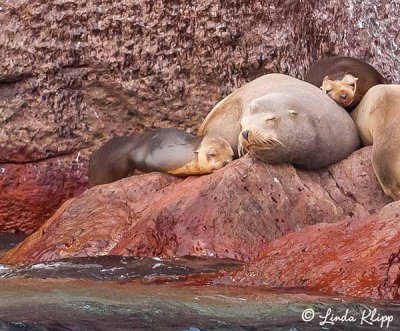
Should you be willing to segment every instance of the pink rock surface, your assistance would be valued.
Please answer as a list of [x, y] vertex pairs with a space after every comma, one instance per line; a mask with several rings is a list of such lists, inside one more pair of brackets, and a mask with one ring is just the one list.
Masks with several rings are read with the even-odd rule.
[[355, 221], [347, 220], [331, 224], [324, 223], [308, 227], [301, 232], [288, 234], [272, 242], [266, 246], [263, 254], [240, 270], [213, 282], [213, 283], [245, 286], [258, 286], [268, 288], [290, 288], [324, 292], [325, 294], [375, 298], [400, 299], [399, 285], [400, 249], [400, 202], [394, 202], [384, 207], [380, 212]]
[[87, 177], [85, 169], [87, 162], [76, 153], [69, 156], [52, 158], [32, 163], [14, 163], [0, 164], [0, 232], [16, 232], [31, 233], [39, 228], [59, 207], [61, 203], [85, 190], [87, 186]]
[[166, 257], [189, 255], [232, 258], [240, 260], [249, 260], [265, 250], [269, 242], [285, 234], [319, 222], [334, 222], [346, 219], [351, 220], [370, 215], [384, 206], [390, 199], [385, 197], [374, 175], [370, 162], [370, 147], [351, 154], [349, 158], [324, 170], [313, 172], [300, 171], [289, 165], [271, 166], [247, 156], [234, 162], [211, 175], [184, 179], [157, 173], [127, 178], [117, 182], [92, 188], [64, 204], [39, 230], [6, 256], [4, 261], [10, 263], [53, 260], [59, 258], [78, 256], [113, 255], [159, 256]]

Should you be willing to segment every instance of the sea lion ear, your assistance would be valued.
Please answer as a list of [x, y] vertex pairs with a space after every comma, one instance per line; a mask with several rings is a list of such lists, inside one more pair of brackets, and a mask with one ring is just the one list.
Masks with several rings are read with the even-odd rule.
[[290, 116], [294, 116], [293, 117], [299, 114], [298, 113], [298, 112], [294, 110], [289, 110], [289, 112]]
[[329, 76], [325, 76], [322, 83], [322, 86], [319, 88], [325, 91], [324, 87], [324, 83], [328, 80], [329, 80]]

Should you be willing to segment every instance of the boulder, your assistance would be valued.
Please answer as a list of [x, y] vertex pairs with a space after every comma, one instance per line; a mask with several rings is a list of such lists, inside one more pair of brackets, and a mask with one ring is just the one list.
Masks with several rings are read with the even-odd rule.
[[326, 169], [311, 172], [299, 170], [290, 165], [269, 165], [247, 156], [233, 162], [224, 168], [210, 175], [183, 179], [164, 174], [154, 173], [131, 177], [113, 183], [95, 187], [68, 201], [36, 232], [15, 249], [10, 251], [2, 261], [8, 263], [22, 263], [54, 260], [62, 258], [82, 256], [111, 255], [172, 257], [190, 255], [206, 257], [231, 258], [239, 260], [250, 260], [265, 250], [269, 242], [287, 233], [300, 230], [306, 226], [322, 222], [336, 222], [344, 219], [352, 221], [376, 212], [391, 200], [384, 195], [375, 177], [370, 160], [371, 148], [367, 147], [354, 153], [347, 159]]
[[275, 288], [284, 289], [300, 289], [310, 291], [319, 291], [329, 295], [341, 295], [359, 297], [394, 299], [400, 299], [400, 276], [399, 272], [400, 262], [400, 202], [393, 202], [374, 215], [364, 217], [355, 221], [346, 220], [332, 224], [323, 223], [308, 227], [300, 232], [288, 234], [272, 242], [266, 246], [263, 255], [256, 259], [238, 271], [213, 282], [219, 284], [242, 286], [256, 286], [271, 289]]

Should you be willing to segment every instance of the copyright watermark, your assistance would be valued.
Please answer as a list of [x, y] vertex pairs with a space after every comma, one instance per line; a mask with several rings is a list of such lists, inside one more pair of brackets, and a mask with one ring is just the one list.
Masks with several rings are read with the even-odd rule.
[[306, 308], [302, 313], [301, 317], [304, 322], [310, 322], [314, 320], [318, 320], [320, 326], [329, 325], [355, 323], [360, 325], [371, 326], [378, 326], [381, 328], [389, 328], [391, 323], [394, 319], [393, 315], [386, 315], [378, 313], [377, 308], [371, 309], [366, 309], [362, 310], [360, 314], [354, 315], [350, 314], [349, 309], [346, 309], [345, 313], [335, 314], [330, 307], [325, 311], [317, 313], [311, 308]]

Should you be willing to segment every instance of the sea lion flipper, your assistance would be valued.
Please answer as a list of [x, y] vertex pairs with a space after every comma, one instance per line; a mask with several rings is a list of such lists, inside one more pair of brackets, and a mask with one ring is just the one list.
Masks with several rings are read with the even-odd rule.
[[242, 116], [243, 104], [242, 100], [233, 96], [228, 100], [224, 99], [223, 102], [216, 105], [203, 122], [199, 130], [198, 135], [219, 135], [226, 139], [231, 146], [236, 155], [237, 154], [238, 136], [241, 130], [240, 124], [240, 120]]

